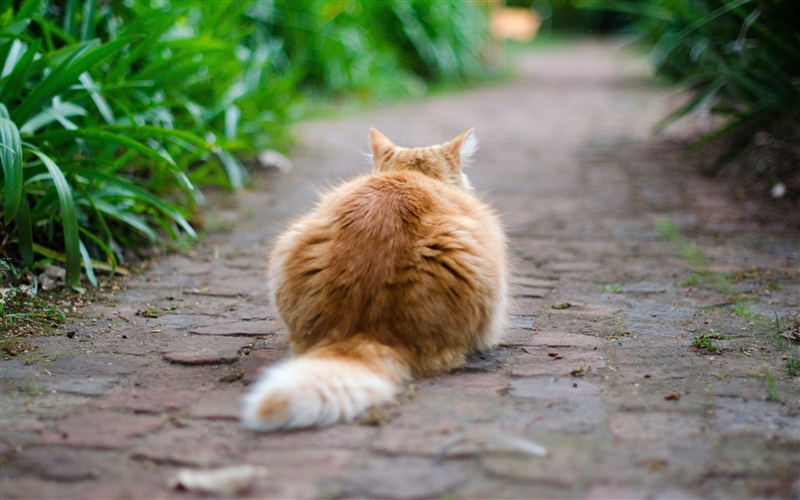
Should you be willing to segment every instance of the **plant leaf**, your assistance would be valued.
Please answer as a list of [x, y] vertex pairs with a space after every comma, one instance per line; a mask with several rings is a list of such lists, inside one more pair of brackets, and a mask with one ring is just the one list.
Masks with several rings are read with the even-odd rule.
[[[23, 173], [21, 141], [19, 132], [14, 122], [4, 117], [0, 117], [0, 159], [2, 163], [4, 178], [3, 190], [4, 200], [4, 221], [7, 226], [16, 215], [22, 194]], [[1, 105], [5, 109], [5, 105]]]
[[37, 150], [31, 150], [36, 156], [40, 158], [46, 167], [57, 190], [61, 212], [62, 225], [64, 236], [66, 259], [66, 266], [65, 283], [70, 286], [80, 288], [81, 272], [80, 274], [81, 261], [80, 242], [77, 219], [77, 213], [71, 189], [58, 165], [47, 155]]
[[41, 46], [41, 40], [37, 39], [30, 45], [25, 53], [16, 63], [11, 73], [7, 77], [3, 79], [2, 86], [3, 99], [7, 102], [13, 102], [19, 91], [30, 66], [36, 54], [39, 50]]
[[79, 243], [80, 251], [82, 258], [83, 262], [83, 266], [86, 272], [87, 277], [92, 285], [96, 287], [98, 283], [94, 272], [92, 264], [91, 259], [85, 246], [82, 240], [79, 239]]
[[16, 215], [16, 225], [19, 245], [22, 256], [28, 270], [32, 272], [34, 265], [33, 246], [32, 224], [27, 196], [23, 187], [21, 200]]

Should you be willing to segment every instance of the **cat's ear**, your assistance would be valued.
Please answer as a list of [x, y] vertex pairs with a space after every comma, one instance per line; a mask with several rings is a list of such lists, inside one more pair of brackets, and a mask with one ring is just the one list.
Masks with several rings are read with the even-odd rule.
[[394, 143], [376, 129], [370, 127], [370, 142], [374, 165], [377, 170], [379, 164], [388, 151], [396, 147]]
[[451, 141], [445, 144], [444, 146], [454, 158], [458, 159], [462, 165], [471, 162], [475, 153], [478, 148], [478, 141], [474, 133], [474, 128], [470, 128]]

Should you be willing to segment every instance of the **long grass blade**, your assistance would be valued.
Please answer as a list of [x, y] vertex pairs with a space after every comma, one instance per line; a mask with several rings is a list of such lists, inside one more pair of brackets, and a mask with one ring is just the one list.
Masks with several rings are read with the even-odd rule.
[[12, 71], [7, 77], [3, 79], [2, 86], [3, 99], [7, 102], [13, 102], [22, 86], [22, 84], [34, 57], [41, 47], [41, 40], [37, 39], [29, 46], [27, 50], [16, 63]]
[[3, 192], [4, 198], [4, 219], [6, 226], [15, 218], [22, 195], [23, 173], [22, 151], [20, 134], [14, 122], [4, 117], [0, 117], [0, 155], [4, 176]]
[[39, 134], [29, 139], [29, 141], [35, 144], [40, 144], [47, 142], [53, 145], [59, 145], [74, 139], [82, 139], [88, 142], [97, 142], [101, 144], [105, 144], [112, 143], [121, 145], [139, 152], [150, 158], [160, 161], [167, 161], [174, 164], [174, 160], [163, 156], [160, 152], [127, 136], [113, 133], [97, 128], [81, 128], [74, 130], [53, 130]]
[[144, 189], [121, 177], [114, 176], [94, 170], [71, 166], [66, 166], [65, 169], [69, 172], [89, 178], [106, 182], [111, 185], [116, 186], [129, 193], [130, 197], [146, 202], [172, 219], [192, 238], [196, 238], [197, 236], [195, 231], [180, 212], [178, 208], [160, 199]]
[[19, 246], [21, 255], [26, 266], [29, 271], [33, 270], [34, 263], [33, 246], [32, 221], [31, 219], [27, 196], [23, 187], [21, 200], [16, 215], [16, 224]]
[[[105, 254], [107, 259], [107, 263], [111, 266], [110, 275], [103, 283], [108, 282], [117, 271], [118, 263], [116, 258], [111, 248], [98, 238], [84, 228], [80, 228], [81, 233], [97, 245]], [[90, 263], [94, 269], [97, 267], [95, 263], [96, 261], [90, 259]]]
[[12, 118], [17, 122], [24, 121], [43, 100], [59, 93], [77, 80], [79, 75], [105, 60], [135, 39], [130, 37], [116, 39], [92, 50], [93, 42], [88, 42], [47, 76], [23, 102], [12, 112]]
[[92, 264], [91, 259], [83, 241], [79, 239], [79, 243], [80, 251], [83, 262], [83, 266], [86, 273], [88, 279], [92, 285], [96, 287], [98, 283], [94, 271]]
[[[65, 254], [59, 252], [38, 244], [34, 243], [33, 248], [34, 252], [54, 261], [62, 262], [66, 262], [67, 258]], [[92, 259], [91, 262], [93, 269], [109, 272], [112, 270], [112, 266], [108, 264]], [[126, 268], [121, 266], [117, 266], [116, 272], [125, 276], [131, 276], [131, 272]]]
[[56, 163], [47, 155], [37, 150], [31, 151], [44, 163], [49, 173], [57, 191], [61, 210], [62, 227], [64, 234], [66, 261], [65, 283], [74, 288], [80, 288], [81, 271], [80, 273], [81, 262], [80, 243], [76, 209], [71, 189], [64, 175]]

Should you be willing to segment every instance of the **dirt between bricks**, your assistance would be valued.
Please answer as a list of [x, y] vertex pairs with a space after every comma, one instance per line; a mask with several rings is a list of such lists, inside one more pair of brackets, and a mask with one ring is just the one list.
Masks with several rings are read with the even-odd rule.
[[[195, 498], [204, 494], [170, 487], [170, 480], [183, 468], [199, 470], [246, 464], [266, 467], [242, 496], [266, 498], [368, 497], [391, 498], [797, 498], [800, 472], [800, 378], [788, 374], [787, 361], [800, 358], [797, 345], [778, 336], [800, 307], [799, 227], [763, 208], [789, 202], [737, 198], [734, 184], [700, 176], [681, 159], [682, 146], [695, 129], [679, 123], [655, 138], [651, 127], [681, 102], [681, 96], [654, 83], [646, 64], [614, 42], [586, 41], [523, 53], [517, 58], [518, 76], [508, 82], [298, 125], [293, 171], [255, 174], [251, 187], [235, 198], [218, 195], [207, 220], [208, 238], [191, 251], [158, 258], [119, 287], [84, 303], [65, 328], [75, 334], [36, 338], [37, 351], [0, 363], [2, 498]], [[448, 375], [414, 382], [396, 406], [380, 409], [357, 422], [320, 429], [258, 434], [238, 424], [240, 398], [261, 368], [289, 356], [285, 331], [265, 293], [264, 256], [289, 219], [309, 209], [320, 190], [371, 169], [361, 156], [371, 125], [404, 146], [436, 144], [474, 126], [482, 146], [467, 173], [480, 196], [498, 209], [510, 235], [514, 263], [511, 316], [503, 344]], [[514, 445], [531, 441], [548, 449], [539, 457]], [[703, 268], [685, 252], [691, 246], [702, 256]]]

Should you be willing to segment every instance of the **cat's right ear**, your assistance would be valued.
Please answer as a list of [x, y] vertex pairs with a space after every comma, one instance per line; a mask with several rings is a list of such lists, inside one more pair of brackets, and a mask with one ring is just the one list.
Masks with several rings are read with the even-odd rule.
[[372, 153], [374, 167], [377, 170], [383, 159], [387, 153], [396, 147], [393, 142], [374, 128], [370, 128], [370, 142]]

